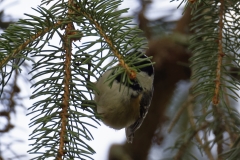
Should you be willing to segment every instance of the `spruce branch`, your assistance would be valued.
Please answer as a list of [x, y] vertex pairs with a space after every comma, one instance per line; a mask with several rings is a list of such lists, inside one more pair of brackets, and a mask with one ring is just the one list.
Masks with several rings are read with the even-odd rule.
[[103, 27], [97, 20], [94, 16], [93, 18], [93, 14], [89, 14], [89, 13], [83, 10], [79, 9], [78, 10], [79, 14], [80, 13], [90, 21], [95, 26], [99, 33], [104, 39], [110, 48], [110, 49], [118, 59], [119, 63], [119, 65], [123, 67], [128, 75], [130, 79], [135, 79], [136, 77], [136, 70], [132, 69], [128, 65], [125, 61], [121, 53], [120, 53], [118, 48], [117, 48], [115, 43], [111, 37], [110, 36], [112, 35], [108, 35]]
[[215, 105], [219, 104], [219, 96], [221, 81], [221, 75], [222, 69], [221, 69], [223, 64], [222, 63], [224, 55], [225, 55], [223, 51], [223, 29], [224, 25], [223, 18], [225, 13], [224, 12], [224, 0], [220, 0], [219, 18], [219, 22], [218, 26], [219, 30], [218, 37], [218, 49], [217, 64], [216, 71], [215, 88], [213, 97], [212, 101], [214, 106]]
[[[44, 28], [44, 29], [37, 32], [36, 33], [36, 34], [32, 36], [28, 39], [26, 39], [24, 43], [23, 41], [20, 46], [16, 46], [16, 50], [15, 48], [11, 53], [12, 54], [6, 55], [0, 62], [0, 68], [4, 68], [2, 67], [7, 64], [10, 60], [15, 58], [17, 54], [20, 54], [21, 52], [21, 51], [25, 50], [27, 46], [38, 38], [43, 36], [51, 30], [55, 28], [59, 28], [62, 24], [62, 22], [58, 21], [60, 22], [58, 22], [52, 26]], [[20, 26], [19, 25], [19, 30], [21, 30]], [[9, 30], [11, 29], [10, 27]], [[4, 43], [3, 41], [2, 43]]]
[[91, 15], [84, 12], [81, 13], [90, 20], [95, 26], [98, 30], [100, 35], [103, 37], [110, 47], [110, 48], [114, 54], [118, 59], [119, 60], [119, 64], [124, 68], [126, 69], [127, 73], [131, 79], [135, 79], [136, 77], [136, 72], [129, 67], [128, 64], [126, 64], [122, 56], [119, 52], [119, 51], [115, 46], [113, 43], [113, 42], [110, 37], [106, 34], [102, 28], [102, 26], [95, 20], [94, 19]]
[[174, 157], [173, 159], [176, 160], [181, 160], [184, 155], [185, 152], [190, 144], [191, 141], [197, 133], [201, 130], [205, 129], [208, 125], [207, 123], [203, 124], [201, 126], [197, 127], [192, 130], [191, 129], [190, 135], [188, 135], [183, 143], [181, 144], [180, 145], [178, 149], [178, 151]]
[[[194, 72], [191, 78], [197, 80], [195, 84], [194, 90], [194, 94], [201, 95], [203, 100], [210, 105], [211, 101], [215, 105], [220, 104], [219, 99], [223, 100], [222, 96], [223, 90], [222, 86], [224, 81], [228, 81], [229, 72], [227, 68], [232, 66], [231, 63], [226, 63], [230, 61], [230, 62], [234, 63], [238, 61], [237, 57], [231, 59], [231, 55], [236, 55], [239, 48], [235, 41], [235, 35], [231, 34], [233, 28], [226, 18], [226, 14], [229, 14], [232, 6], [231, 6], [230, 2], [226, 1], [218, 4], [213, 1], [208, 2], [202, 2], [201, 4], [195, 3], [193, 4], [194, 12], [192, 27], [192, 30], [194, 30], [196, 35], [192, 39], [190, 47], [193, 51], [195, 53], [191, 59], [192, 63], [191, 66]], [[226, 87], [231, 90], [234, 94], [234, 96], [238, 97], [238, 94], [233, 90], [238, 90], [237, 84], [240, 83], [232, 78], [231, 83], [233, 84], [232, 86], [228, 85]], [[212, 10], [216, 10], [213, 13]], [[199, 13], [203, 13], [202, 15]], [[219, 26], [216, 28], [215, 26]]]
[[[194, 99], [193, 94], [192, 96], [191, 92], [188, 98], [189, 104], [187, 107], [188, 115], [190, 124], [192, 129], [195, 130], [196, 130], [196, 124], [194, 118], [193, 106], [193, 102], [192, 102]], [[202, 147], [207, 156], [209, 160], [214, 160], [213, 153], [212, 155], [211, 150], [208, 145], [207, 141], [206, 140], [205, 144], [203, 144], [201, 139], [198, 133], [198, 131], [195, 135], [195, 137], [200, 146]], [[206, 128], [201, 129], [203, 130]]]
[[[30, 19], [23, 20], [19, 20], [16, 24], [10, 25], [0, 37], [0, 60], [1, 74], [2, 76], [0, 80], [0, 84], [2, 88], [0, 94], [1, 95], [4, 89], [4, 87], [8, 82], [11, 77], [12, 73], [15, 69], [20, 69], [19, 67], [25, 60], [29, 60], [34, 61], [27, 55], [31, 52], [37, 52], [42, 49], [42, 48], [47, 41], [52, 38], [52, 35], [48, 35], [49, 31], [54, 30], [54, 31], [64, 23], [59, 21], [55, 23], [55, 22], [50, 20], [49, 17], [53, 17], [55, 16], [42, 7], [38, 7], [38, 9], [33, 9], [40, 14], [46, 17], [46, 19], [32, 15], [26, 14]], [[37, 47], [39, 43], [47, 33], [47, 38], [45, 42], [41, 45]]]
[[[63, 84], [64, 86], [63, 91], [64, 89], [63, 97], [62, 106], [61, 104], [62, 110], [61, 112], [60, 110], [61, 123], [60, 136], [60, 140], [59, 147], [56, 159], [58, 160], [62, 160], [64, 158], [62, 158], [66, 152], [65, 147], [65, 143], [67, 143], [66, 136], [67, 138], [66, 129], [67, 125], [68, 127], [68, 119], [69, 115], [68, 111], [70, 99], [70, 89], [71, 73], [71, 66], [72, 46], [72, 39], [70, 38], [72, 30], [74, 30], [73, 24], [71, 23], [72, 22], [68, 23], [66, 29], [65, 27], [65, 32], [66, 34], [64, 38], [63, 47], [64, 47], [65, 55], [66, 58], [64, 64], [64, 80]], [[69, 6], [73, 5], [73, 1], [71, 0], [68, 1]], [[72, 11], [69, 7], [68, 12], [69, 15], [70, 13], [71, 15]]]
[[[131, 27], [130, 18], [124, 18], [120, 15], [128, 9], [116, 10], [121, 3], [120, 0], [109, 1], [93, 0], [81, 0], [57, 1], [52, 3], [48, 0], [43, 0], [41, 6], [36, 9], [34, 9], [40, 16], [26, 14], [28, 19], [20, 21], [6, 30], [6, 33], [2, 34], [0, 44], [1, 61], [0, 65], [3, 69], [1, 81], [4, 87], [14, 70], [20, 68], [23, 61], [30, 59], [29, 53], [32, 59], [37, 58], [33, 62], [33, 67], [30, 73], [33, 75], [31, 79], [36, 81], [32, 86], [34, 90], [31, 98], [37, 101], [29, 108], [30, 112], [28, 115], [34, 115], [29, 126], [34, 128], [30, 138], [32, 148], [28, 152], [31, 154], [39, 154], [32, 159], [42, 159], [53, 157], [56, 159], [72, 159], [76, 158], [83, 159], [87, 158], [92, 159], [90, 155], [94, 154], [95, 152], [86, 141], [92, 140], [93, 137], [88, 127], [97, 127], [93, 124], [85, 121], [86, 119], [98, 123], [96, 111], [96, 106], [93, 100], [93, 92], [96, 86], [89, 80], [95, 79], [117, 61], [121, 64], [114, 67], [119, 69], [117, 74], [127, 74], [130, 78], [134, 78], [137, 67], [131, 67], [138, 61], [132, 57], [126, 58], [129, 53], [138, 50], [143, 51], [146, 46], [143, 38], [138, 37], [139, 30]], [[55, 36], [60, 39], [60, 46], [53, 44], [51, 40]], [[113, 56], [113, 60], [103, 67], [103, 61]], [[49, 8], [43, 6], [52, 4]], [[79, 44], [77, 41], [87, 41]], [[96, 39], [85, 40], [89, 37]], [[43, 48], [48, 45], [48, 49]]]
[[[193, 53], [193, 55], [190, 59], [192, 72], [192, 81], [193, 85], [192, 90], [192, 95], [195, 103], [189, 103], [188, 110], [188, 118], [190, 126], [189, 131], [183, 134], [186, 137], [191, 137], [191, 129], [194, 130], [202, 124], [209, 124], [202, 130], [203, 134], [202, 138], [197, 132], [194, 137], [197, 141], [197, 146], [201, 147], [208, 157], [208, 159], [213, 159], [213, 153], [211, 152], [213, 147], [217, 148], [218, 159], [225, 159], [229, 158], [232, 160], [239, 155], [237, 144], [235, 144], [236, 148], [230, 148], [237, 138], [237, 134], [239, 133], [239, 112], [232, 100], [238, 100], [239, 96], [239, 79], [231, 75], [232, 68], [239, 68], [239, 53], [240, 49], [239, 44], [239, 1], [234, 0], [232, 1], [224, 0], [214, 1], [186, 0], [181, 2], [186, 2], [186, 7], [189, 6], [192, 8], [192, 19], [191, 28], [193, 33], [194, 33], [190, 42], [190, 49]], [[183, 153], [179, 150], [179, 155], [174, 158], [181, 158]], [[213, 135], [214, 139], [209, 138], [209, 135]], [[202, 110], [203, 111], [199, 114], [198, 110]], [[230, 152], [225, 151], [230, 149]]]
[[174, 126], [175, 126], [183, 112], [186, 108], [187, 107], [189, 102], [188, 101], [182, 105], [174, 116], [174, 117], [170, 124], [168, 129], [168, 133], [170, 133], [172, 130]]

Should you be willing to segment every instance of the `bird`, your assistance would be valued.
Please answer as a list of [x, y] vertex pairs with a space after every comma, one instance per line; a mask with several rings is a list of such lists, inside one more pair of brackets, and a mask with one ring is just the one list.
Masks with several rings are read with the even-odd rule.
[[[133, 140], [135, 131], [140, 127], [144, 120], [148, 112], [151, 102], [153, 94], [154, 69], [152, 64], [149, 58], [144, 54], [139, 51], [135, 51], [130, 53], [125, 57], [136, 58], [139, 60], [133, 63], [131, 67], [135, 67], [139, 68], [137, 71], [135, 79], [130, 79], [130, 84], [124, 82], [124, 77], [121, 73], [117, 75], [116, 70], [116, 66], [111, 68], [102, 74], [95, 84], [96, 88], [94, 100], [97, 106], [97, 112], [100, 116], [103, 123], [111, 128], [118, 130], [125, 128], [125, 132], [128, 144], [133, 142]], [[114, 81], [113, 79], [112, 85], [109, 85], [109, 81], [107, 81], [110, 76], [114, 76]], [[137, 55], [134, 57], [133, 54]]]

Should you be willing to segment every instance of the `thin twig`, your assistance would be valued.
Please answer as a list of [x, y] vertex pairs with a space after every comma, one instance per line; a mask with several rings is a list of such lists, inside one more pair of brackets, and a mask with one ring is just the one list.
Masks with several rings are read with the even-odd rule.
[[224, 0], [220, 0], [219, 20], [219, 24], [218, 45], [218, 55], [217, 64], [216, 75], [215, 86], [214, 95], [212, 100], [213, 104], [213, 108], [216, 113], [215, 115], [214, 113], [215, 118], [215, 122], [218, 123], [215, 129], [214, 130], [215, 138], [216, 136], [215, 141], [217, 142], [217, 146], [218, 160], [220, 160], [222, 159], [220, 155], [222, 154], [223, 150], [222, 141], [223, 137], [222, 125], [222, 119], [221, 119], [218, 111], [219, 97], [220, 88], [221, 82], [221, 74], [222, 60], [225, 54], [223, 52], [222, 39], [223, 41], [223, 29], [224, 25], [223, 21], [224, 11]]
[[[71, 23], [68, 23], [66, 29], [65, 27], [65, 32], [66, 34], [64, 38], [63, 46], [66, 53], [65, 56], [66, 58], [64, 64], [64, 90], [62, 106], [62, 110], [60, 114], [61, 120], [60, 140], [60, 142], [59, 147], [56, 159], [58, 160], [62, 160], [64, 155], [66, 154], [66, 150], [65, 152], [64, 148], [66, 142], [66, 128], [68, 124], [68, 113], [70, 94], [70, 87], [69, 87], [71, 79], [71, 66], [70, 68], [71, 63], [72, 47], [72, 41], [74, 40], [68, 37], [72, 35], [72, 32], [74, 29], [73, 23], [69, 22]], [[73, 4], [73, 0], [69, 0], [68, 3], [69, 6], [72, 6]], [[72, 13], [72, 11], [69, 7], [68, 13], [70, 16]]]
[[183, 155], [184, 155], [185, 151], [187, 148], [187, 147], [195, 135], [201, 130], [205, 129], [208, 125], [207, 123], [205, 124], [204, 124], [198, 128], [196, 128], [188, 138], [185, 143], [184, 143], [180, 146], [179, 150], [176, 155], [175, 155], [173, 159], [176, 160], [181, 160]]
[[61, 23], [63, 22], [59, 21], [52, 26], [46, 28], [38, 32], [32, 36], [19, 46], [15, 49], [13, 50], [11, 54], [7, 55], [4, 59], [0, 61], [0, 68], [4, 67], [2, 66], [6, 64], [7, 64], [10, 59], [15, 57], [16, 55], [20, 53], [20, 51], [24, 50], [27, 46], [28, 45], [35, 40], [40, 37], [47, 33], [54, 28], [57, 28], [61, 26], [63, 24]]
[[168, 131], [168, 133], [170, 133], [177, 122], [182, 114], [182, 113], [186, 107], [188, 102], [185, 102], [178, 110], [173, 119], [169, 126]]
[[116, 57], [118, 58], [119, 64], [120, 65], [125, 69], [130, 79], [135, 79], [136, 77], [136, 71], [132, 69], [127, 65], [123, 59], [122, 55], [120, 54], [118, 50], [113, 43], [111, 39], [104, 31], [102, 27], [92, 16], [92, 15], [89, 14], [80, 10], [79, 10], [82, 14], [92, 22], [98, 30], [100, 35], [103, 37], [110, 47], [110, 48]]
[[[232, 122], [232, 119], [228, 120], [226, 116], [222, 113], [221, 112], [224, 122], [225, 122], [224, 129], [225, 127], [225, 129], [228, 133], [230, 138], [230, 142], [229, 147], [231, 147], [234, 143], [236, 139], [236, 137], [237, 137], [235, 133], [231, 131], [230, 126], [229, 128], [229, 123], [233, 123], [234, 124], [234, 122]], [[230, 102], [227, 94], [224, 94], [224, 98], [227, 106], [230, 106]], [[227, 93], [227, 90], [225, 86], [224, 88], [224, 92]], [[227, 121], [228, 123], [227, 125], [226, 123]]]
[[[196, 133], [195, 137], [197, 141], [203, 149], [206, 154], [207, 155], [209, 160], [214, 160], [214, 158], [211, 152], [211, 150], [208, 145], [209, 144], [203, 144], [201, 138], [200, 138], [198, 133]], [[192, 128], [195, 130], [196, 126], [193, 118], [194, 116], [193, 110], [193, 106], [191, 102], [191, 99], [193, 99], [191, 94], [190, 93], [189, 100], [190, 102], [188, 106], [188, 114], [190, 123]]]
[[221, 83], [221, 74], [222, 60], [225, 54], [223, 52], [223, 47], [222, 42], [223, 38], [222, 33], [223, 35], [223, 30], [224, 22], [223, 24], [224, 8], [224, 0], [220, 0], [220, 4], [219, 17], [219, 26], [218, 43], [218, 53], [217, 64], [216, 73], [215, 86], [214, 95], [212, 99], [213, 104], [215, 105], [219, 104], [219, 95]]
[[216, 123], [215, 128], [214, 126], [213, 132], [215, 136], [215, 141], [214, 139], [215, 143], [216, 141], [217, 147], [218, 160], [222, 160], [221, 155], [223, 151], [223, 134], [221, 113], [219, 107], [220, 106], [213, 105], [213, 112], [214, 112], [213, 114], [215, 118], [214, 122]]
[[221, 77], [222, 61], [224, 56], [222, 42], [223, 38], [222, 33], [223, 35], [223, 30], [224, 22], [223, 24], [224, 8], [224, 0], [220, 0], [219, 19], [219, 23], [218, 43], [218, 53], [217, 64], [216, 75], [215, 86], [214, 95], [212, 100], [213, 104], [213, 108], [216, 113], [215, 115], [214, 113], [215, 118], [215, 122], [218, 123], [213, 132], [216, 138], [215, 139], [216, 143], [217, 141], [217, 150], [218, 156], [219, 154], [218, 160], [222, 160], [221, 156], [220, 156], [223, 151], [222, 145], [223, 136], [222, 129], [221, 124], [222, 126], [222, 120], [220, 117], [218, 110], [219, 110], [218, 106], [219, 102], [219, 95], [221, 84]]

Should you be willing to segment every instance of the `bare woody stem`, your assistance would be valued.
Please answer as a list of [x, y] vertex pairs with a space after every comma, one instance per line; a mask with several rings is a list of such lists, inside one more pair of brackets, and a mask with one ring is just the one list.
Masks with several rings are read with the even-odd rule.
[[217, 105], [219, 102], [219, 96], [221, 81], [221, 74], [222, 60], [224, 56], [222, 43], [223, 37], [222, 38], [223, 30], [224, 22], [223, 24], [224, 8], [224, 0], [220, 0], [220, 4], [219, 17], [219, 25], [218, 29], [219, 27], [218, 42], [218, 51], [217, 66], [216, 73], [215, 86], [214, 95], [212, 99], [213, 105]]
[[[64, 90], [62, 106], [62, 110], [60, 114], [61, 120], [60, 140], [59, 144], [58, 153], [56, 159], [58, 160], [62, 160], [64, 155], [67, 152], [63, 149], [65, 148], [65, 143], [67, 143], [67, 133], [66, 128], [68, 124], [68, 111], [69, 107], [70, 91], [69, 87], [71, 78], [71, 58], [72, 52], [71, 54], [72, 48], [72, 39], [68, 37], [71, 36], [72, 32], [73, 29], [74, 31], [74, 27], [72, 23], [68, 23], [66, 29], [65, 27], [65, 32], [66, 34], [64, 38], [63, 46], [66, 53], [65, 56], [66, 58], [64, 64]], [[73, 0], [69, 0], [68, 3], [69, 7], [73, 5]], [[72, 12], [72, 11], [70, 8], [68, 11], [69, 16]]]

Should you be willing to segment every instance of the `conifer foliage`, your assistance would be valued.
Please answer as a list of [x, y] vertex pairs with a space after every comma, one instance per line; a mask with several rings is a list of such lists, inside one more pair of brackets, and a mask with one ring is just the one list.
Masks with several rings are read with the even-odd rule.
[[[93, 139], [88, 127], [96, 127], [98, 120], [96, 119], [95, 106], [92, 93], [95, 88], [92, 82], [98, 78], [107, 68], [117, 62], [122, 66], [118, 74], [128, 74], [133, 71], [128, 67], [133, 63], [137, 63], [134, 59], [125, 63], [125, 55], [134, 50], [143, 50], [146, 45], [143, 39], [138, 37], [140, 31], [131, 25], [131, 18], [122, 18], [121, 14], [127, 12], [128, 9], [117, 10], [122, 0], [70, 0], [66, 1], [58, 0], [42, 0], [41, 5], [34, 9], [37, 13], [33, 15], [26, 14], [29, 18], [20, 20], [15, 24], [10, 26], [0, 37], [1, 75], [1, 94], [15, 69], [21, 71], [21, 66], [24, 61], [32, 61], [33, 66], [31, 72], [33, 85], [31, 86], [34, 90], [30, 99], [35, 99], [35, 103], [29, 108], [29, 115], [33, 117], [31, 120], [30, 127], [34, 128], [30, 138], [32, 149], [28, 152], [36, 155], [35, 159], [90, 159], [91, 155], [96, 152], [89, 146], [87, 142]], [[55, 44], [51, 41], [57, 36], [59, 43]], [[113, 60], [107, 62], [110, 58]]]
[[239, 28], [240, 23], [239, 19], [240, 3], [236, 0], [189, 0], [187, 1], [182, 1], [186, 6], [191, 8], [192, 17], [191, 22], [191, 29], [193, 35], [189, 42], [190, 44], [190, 49], [193, 54], [190, 60], [191, 62], [192, 78], [191, 76], [192, 85], [186, 105], [188, 114], [187, 131], [180, 135], [173, 148], [177, 149], [174, 159], [198, 159], [190, 151], [191, 146], [196, 146], [200, 154], [205, 155], [209, 160], [218, 159], [238, 159], [240, 154], [239, 149], [239, 113], [239, 106], [232, 102], [239, 99], [239, 77], [237, 76], [239, 73], [239, 53], [240, 49]]
[[[32, 63], [32, 68], [30, 72], [33, 91], [31, 97], [35, 102], [29, 109], [29, 116], [32, 116], [30, 127], [34, 128], [30, 136], [30, 141], [32, 148], [28, 153], [36, 155], [34, 159], [92, 159], [91, 155], [95, 153], [94, 149], [87, 142], [94, 139], [89, 128], [98, 126], [98, 116], [96, 112], [96, 105], [93, 100], [94, 82], [98, 77], [110, 67], [117, 63], [115, 75], [122, 74], [124, 84], [129, 82], [128, 77], [138, 69], [132, 65], [138, 63], [136, 58], [125, 59], [126, 55], [135, 50], [146, 51], [146, 42], [141, 31], [135, 28], [131, 18], [120, 16], [129, 9], [117, 9], [123, 0], [42, 0], [40, 6], [34, 9], [37, 13], [33, 15], [27, 14], [28, 18], [20, 20], [6, 29], [0, 36], [0, 95], [3, 95], [5, 88], [14, 73], [21, 74], [22, 66], [25, 62]], [[168, 148], [169, 156], [160, 158], [192, 160], [202, 156], [210, 160], [221, 159], [235, 160], [240, 158], [240, 143], [239, 128], [240, 122], [239, 107], [235, 102], [239, 97], [239, 62], [240, 40], [239, 35], [240, 27], [240, 0], [182, 0], [180, 4], [191, 8], [191, 39], [187, 44], [191, 52], [190, 67], [192, 72], [191, 81], [192, 85], [185, 103], [181, 106], [179, 105], [168, 131], [173, 132], [173, 127], [178, 124], [178, 120], [184, 115], [185, 121], [181, 131], [175, 131], [178, 136], [172, 146]], [[110, 76], [108, 80], [109, 86], [113, 82], [114, 76]], [[126, 146], [130, 157], [130, 146]], [[154, 103], [159, 107], [163, 104]], [[161, 75], [156, 74], [160, 80]], [[198, 157], [194, 155], [198, 152]]]

